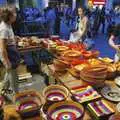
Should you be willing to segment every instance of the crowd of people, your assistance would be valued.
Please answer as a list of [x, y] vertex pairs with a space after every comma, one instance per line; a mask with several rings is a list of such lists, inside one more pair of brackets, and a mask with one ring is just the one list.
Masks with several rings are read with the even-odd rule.
[[[44, 15], [46, 19], [48, 28], [48, 32], [50, 35], [53, 34], [60, 34], [60, 26], [61, 22], [64, 22], [69, 29], [70, 32], [75, 29], [77, 20], [78, 18], [78, 12], [77, 8], [74, 10], [71, 9], [73, 8], [67, 5], [65, 6], [63, 6], [49, 7], [44, 10]], [[103, 6], [103, 7], [101, 10], [99, 7], [95, 7], [97, 8], [90, 10], [92, 9], [88, 9], [84, 8], [84, 13], [88, 18], [90, 21], [89, 20], [91, 34], [94, 36], [98, 34], [99, 29], [101, 26], [102, 24], [102, 33], [106, 32], [105, 31], [105, 28], [110, 26], [107, 25], [110, 25], [114, 23], [115, 22], [112, 18], [112, 14], [110, 14], [114, 11], [107, 9]]]

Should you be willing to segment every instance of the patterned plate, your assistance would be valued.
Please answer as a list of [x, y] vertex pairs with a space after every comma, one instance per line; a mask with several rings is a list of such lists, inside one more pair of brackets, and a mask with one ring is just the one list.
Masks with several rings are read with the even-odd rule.
[[48, 113], [48, 119], [53, 120], [79, 120], [83, 117], [84, 111], [83, 107], [78, 103], [71, 101], [65, 101], [67, 102], [62, 102], [56, 103], [49, 107], [48, 110], [47, 115]]
[[101, 90], [101, 94], [104, 95], [102, 96], [109, 100], [115, 102], [120, 102], [120, 90], [117, 88], [105, 87]]
[[116, 107], [118, 112], [120, 112], [120, 103], [118, 103]]
[[79, 86], [77, 87], [73, 87], [71, 91], [74, 97], [78, 102], [82, 103], [97, 99], [101, 97], [101, 95], [99, 95], [97, 91], [92, 88], [92, 86]]

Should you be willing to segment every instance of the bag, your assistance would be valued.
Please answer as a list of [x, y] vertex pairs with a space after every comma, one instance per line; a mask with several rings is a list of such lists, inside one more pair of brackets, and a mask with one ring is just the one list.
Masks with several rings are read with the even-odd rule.
[[8, 57], [12, 65], [12, 68], [15, 69], [17, 68], [19, 63], [20, 63], [20, 55], [18, 51], [15, 46], [8, 46], [7, 49]]

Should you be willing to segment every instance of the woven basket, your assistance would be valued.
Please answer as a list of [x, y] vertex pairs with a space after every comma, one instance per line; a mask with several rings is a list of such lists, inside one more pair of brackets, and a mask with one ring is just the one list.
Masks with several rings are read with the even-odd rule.
[[[71, 117], [70, 119], [73, 120], [82, 120], [84, 113], [84, 109], [81, 104], [78, 103], [73, 101], [62, 101], [64, 102], [59, 102], [52, 105], [48, 108], [47, 115], [48, 120], [59, 120]], [[62, 112], [56, 112], [60, 110]], [[65, 110], [62, 110], [63, 109]], [[53, 115], [54, 114], [56, 115]]]
[[100, 65], [102, 66], [95, 65], [97, 66], [93, 66], [85, 68], [82, 70], [80, 75], [81, 79], [88, 83], [90, 85], [94, 86], [95, 87], [99, 87], [104, 85], [107, 74], [107, 67], [104, 65]]
[[16, 104], [16, 109], [21, 116], [26, 117], [33, 116], [38, 113], [39, 113], [39, 110], [42, 104], [42, 100], [40, 94], [34, 90], [30, 90], [28, 91], [24, 91], [19, 93], [15, 95], [14, 100]]
[[45, 98], [47, 103], [48, 102], [57, 102], [66, 100], [68, 97], [69, 93], [67, 89], [68, 88], [63, 87], [65, 86], [57, 85], [51, 85], [47, 87], [43, 90], [43, 95]]

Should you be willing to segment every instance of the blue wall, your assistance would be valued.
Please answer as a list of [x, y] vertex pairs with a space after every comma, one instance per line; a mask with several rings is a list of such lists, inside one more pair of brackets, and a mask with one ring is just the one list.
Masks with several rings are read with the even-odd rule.
[[7, 0], [0, 0], [0, 6], [5, 5], [7, 2]]

